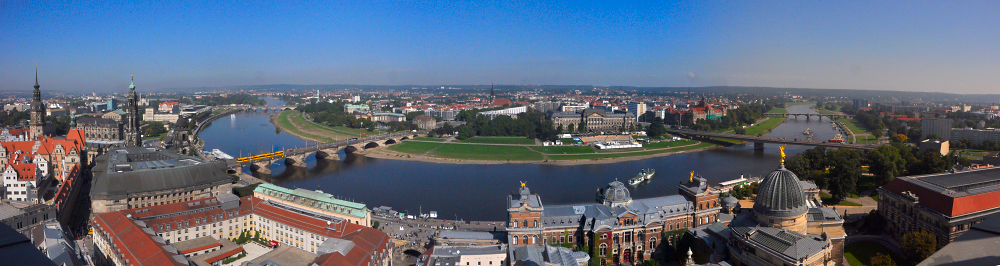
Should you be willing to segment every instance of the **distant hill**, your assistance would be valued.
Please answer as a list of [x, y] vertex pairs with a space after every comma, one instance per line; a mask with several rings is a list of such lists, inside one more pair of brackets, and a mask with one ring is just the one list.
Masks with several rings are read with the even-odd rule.
[[[924, 102], [989, 103], [1000, 102], [1000, 94], [960, 94], [933, 92], [892, 91], [884, 90], [815, 89], [809, 88], [740, 87], [736, 86], [682, 87], [641, 87], [625, 86], [615, 87], [584, 85], [540, 85], [536, 86], [518, 85], [494, 85], [498, 92], [509, 90], [530, 90], [534, 89], [562, 91], [583, 90], [589, 90], [595, 87], [633, 91], [664, 92], [690, 92], [694, 94], [737, 94], [744, 93], [749, 94], [772, 95], [792, 94], [810, 97], [816, 96], [823, 97], [839, 97], [851, 99], [866, 99], [878, 102], [897, 102], [901, 101]], [[276, 92], [291, 91], [297, 91], [302, 92], [319, 90], [323, 91], [353, 89], [366, 90], [405, 90], [413, 88], [426, 88], [430, 90], [438, 90], [442, 87], [449, 88], [461, 88], [456, 93], [463, 92], [488, 90], [490, 85], [365, 85], [340, 84], [336, 85], [311, 85], [274, 84], [270, 85], [250, 85], [213, 87], [166, 88], [165, 91], [184, 92], [245, 91], [272, 91]]]

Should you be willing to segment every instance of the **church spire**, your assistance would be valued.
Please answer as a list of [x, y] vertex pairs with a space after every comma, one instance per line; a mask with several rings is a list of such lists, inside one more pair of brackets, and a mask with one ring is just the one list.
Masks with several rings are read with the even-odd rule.
[[135, 91], [134, 79], [134, 75], [132, 75], [131, 78], [131, 83], [129, 87], [130, 91], [133, 92]]
[[41, 87], [40, 86], [38, 82], [37, 67], [37, 63], [36, 65], [36, 71], [35, 75], [36, 83], [34, 85], [34, 89], [37, 90]]

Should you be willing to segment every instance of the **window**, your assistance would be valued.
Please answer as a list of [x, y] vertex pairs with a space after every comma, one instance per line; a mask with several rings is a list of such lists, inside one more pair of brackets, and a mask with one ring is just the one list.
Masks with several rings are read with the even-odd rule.
[[607, 244], [602, 243], [600, 246], [600, 255], [602, 256], [606, 256], [607, 254]]

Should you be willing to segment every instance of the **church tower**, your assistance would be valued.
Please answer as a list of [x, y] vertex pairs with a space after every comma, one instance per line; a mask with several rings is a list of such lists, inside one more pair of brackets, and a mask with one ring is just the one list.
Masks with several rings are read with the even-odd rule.
[[125, 147], [141, 147], [140, 126], [139, 121], [138, 96], [135, 90], [134, 79], [134, 75], [132, 78], [132, 82], [129, 88], [130, 90], [127, 96], [127, 104], [125, 110], [126, 114], [123, 120], [125, 123]]
[[36, 83], [34, 84], [33, 99], [30, 105], [31, 112], [30, 113], [30, 119], [29, 130], [31, 139], [36, 139], [46, 134], [45, 129], [45, 120], [46, 109], [40, 98], [40, 85], [38, 84], [37, 67], [36, 65]]

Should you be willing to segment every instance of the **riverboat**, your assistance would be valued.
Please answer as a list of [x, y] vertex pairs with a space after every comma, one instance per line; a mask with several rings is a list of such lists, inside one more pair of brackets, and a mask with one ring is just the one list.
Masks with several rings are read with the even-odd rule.
[[842, 143], [844, 142], [843, 138], [841, 134], [837, 134], [834, 139], [830, 139], [829, 142], [838, 143]]
[[651, 169], [642, 169], [642, 171], [634, 177], [629, 180], [629, 184], [633, 186], [635, 186], [652, 178], [655, 173], [655, 169], [649, 168]]
[[812, 135], [813, 133], [810, 128], [808, 128], [801, 134], [806, 135]]

